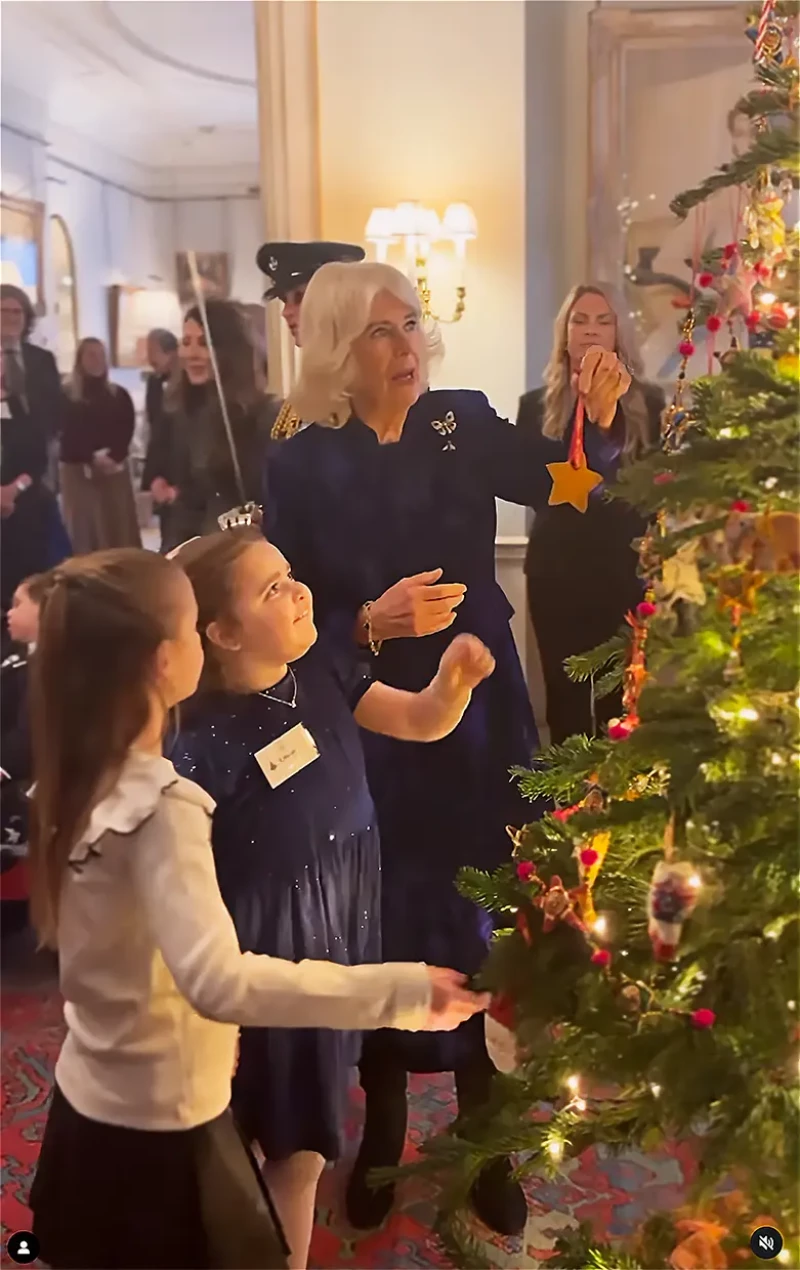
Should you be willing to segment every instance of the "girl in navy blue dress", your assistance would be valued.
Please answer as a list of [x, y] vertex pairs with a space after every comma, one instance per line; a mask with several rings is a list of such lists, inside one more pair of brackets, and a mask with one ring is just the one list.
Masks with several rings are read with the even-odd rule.
[[[353, 651], [317, 646], [310, 590], [293, 580], [286, 560], [253, 529], [234, 529], [186, 544], [175, 556], [193, 582], [207, 658], [199, 695], [187, 710], [173, 754], [177, 769], [204, 788], [216, 802], [212, 838], [220, 890], [233, 917], [242, 949], [292, 959], [327, 959], [349, 965], [380, 961], [380, 859], [376, 815], [367, 785], [359, 726], [410, 741], [435, 741], [458, 725], [474, 688], [492, 671], [495, 662], [479, 640], [467, 635], [449, 646], [429, 686], [415, 694], [372, 682], [369, 663]], [[339, 1157], [349, 1069], [359, 1061], [361, 1034], [314, 1030], [244, 1029], [232, 1103], [245, 1134], [259, 1145], [265, 1157], [265, 1176], [281, 1216], [293, 1254], [292, 1266], [305, 1266], [311, 1232], [316, 1186], [324, 1161]]]

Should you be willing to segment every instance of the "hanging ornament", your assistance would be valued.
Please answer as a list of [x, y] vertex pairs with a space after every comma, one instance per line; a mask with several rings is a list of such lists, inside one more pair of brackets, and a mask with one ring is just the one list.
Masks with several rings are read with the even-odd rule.
[[661, 421], [662, 445], [665, 451], [673, 451], [678, 449], [682, 443], [684, 434], [691, 420], [684, 404], [684, 393], [686, 385], [688, 362], [696, 350], [692, 338], [696, 322], [694, 310], [690, 307], [683, 321], [681, 328], [681, 341], [678, 348], [681, 358], [675, 391], [671, 402], [663, 412]]
[[670, 1270], [728, 1270], [728, 1259], [719, 1241], [728, 1234], [727, 1228], [708, 1221], [682, 1220], [675, 1223], [675, 1228], [681, 1235], [681, 1241], [672, 1251], [669, 1260]]
[[580, 897], [581, 887], [567, 891], [559, 875], [554, 875], [550, 880], [546, 891], [534, 901], [542, 910], [544, 919], [542, 929], [544, 934], [549, 933], [560, 921], [572, 927], [586, 933], [586, 926], [575, 909]]
[[659, 861], [653, 873], [648, 900], [648, 930], [656, 961], [670, 961], [674, 958], [680, 939], [683, 925], [693, 911], [697, 901], [697, 874], [693, 866], [687, 862], [674, 862], [666, 858]]
[[597, 917], [592, 898], [592, 892], [609, 847], [611, 836], [608, 831], [602, 831], [592, 835], [585, 843], [576, 846], [574, 853], [578, 861], [578, 869], [581, 885], [579, 889], [579, 910], [583, 922], [589, 929], [593, 926]]
[[567, 462], [551, 463], [546, 465], [553, 482], [548, 501], [550, 505], [570, 504], [580, 513], [585, 514], [588, 509], [588, 501], [591, 491], [602, 483], [602, 476], [588, 468], [583, 442], [585, 414], [585, 404], [582, 396], [577, 401], [573, 433]]
[[655, 603], [655, 593], [651, 588], [647, 593], [643, 602], [638, 605], [635, 612], [629, 612], [626, 616], [626, 621], [632, 630], [632, 640], [627, 664], [623, 673], [623, 717], [611, 720], [608, 726], [608, 735], [610, 740], [625, 740], [639, 724], [638, 711], [638, 702], [647, 677], [645, 654], [648, 622], [657, 611]]

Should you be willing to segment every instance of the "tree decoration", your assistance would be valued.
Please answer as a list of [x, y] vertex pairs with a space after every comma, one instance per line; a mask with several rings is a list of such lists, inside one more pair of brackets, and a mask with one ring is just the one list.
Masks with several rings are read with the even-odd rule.
[[648, 901], [648, 930], [656, 959], [660, 961], [672, 961], [676, 953], [684, 924], [692, 913], [697, 901], [698, 884], [696, 871], [693, 866], [684, 862], [673, 862], [665, 859], [658, 862], [653, 873]]
[[588, 501], [591, 491], [602, 483], [602, 476], [588, 468], [583, 442], [585, 415], [585, 403], [583, 397], [578, 398], [568, 460], [566, 462], [550, 463], [546, 465], [553, 482], [548, 501], [550, 505], [569, 503], [579, 512], [584, 513], [588, 510]]

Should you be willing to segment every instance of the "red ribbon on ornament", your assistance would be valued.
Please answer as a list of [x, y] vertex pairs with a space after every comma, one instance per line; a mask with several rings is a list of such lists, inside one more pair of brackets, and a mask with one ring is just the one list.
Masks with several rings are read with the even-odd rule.
[[583, 396], [579, 395], [577, 402], [571, 443], [569, 451], [568, 460], [573, 468], [577, 469], [585, 465], [586, 461], [584, 447], [585, 413], [585, 401]]

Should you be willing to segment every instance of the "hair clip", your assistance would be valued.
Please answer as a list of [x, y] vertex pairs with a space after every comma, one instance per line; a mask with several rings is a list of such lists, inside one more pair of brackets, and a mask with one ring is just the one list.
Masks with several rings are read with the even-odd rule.
[[260, 528], [263, 520], [263, 509], [254, 502], [248, 502], [219, 516], [217, 521], [220, 530], [224, 531], [237, 528], [252, 527]]

